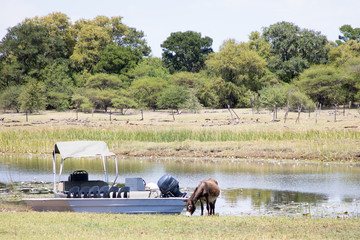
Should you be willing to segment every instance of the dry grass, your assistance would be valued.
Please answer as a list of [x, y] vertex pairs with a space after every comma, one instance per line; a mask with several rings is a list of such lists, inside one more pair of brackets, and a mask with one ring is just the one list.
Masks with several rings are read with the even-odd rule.
[[1, 114], [0, 118], [6, 118], [0, 125], [0, 152], [23, 153], [50, 153], [53, 145], [56, 141], [79, 140], [103, 140], [107, 142], [111, 150], [121, 155], [173, 156], [221, 158], [240, 158], [313, 159], [325, 161], [358, 161], [360, 154], [357, 147], [360, 141], [360, 115], [356, 109], [337, 116], [337, 122], [334, 122], [333, 111], [322, 111], [315, 124], [315, 113], [301, 115], [300, 123], [295, 123], [297, 113], [290, 113], [285, 124], [282, 118], [285, 112], [278, 112], [278, 121], [270, 121], [273, 115], [268, 112], [253, 114], [250, 109], [236, 109], [235, 111], [240, 119], [232, 120], [228, 110], [204, 110], [199, 114], [184, 113], [176, 116], [176, 120], [172, 122], [172, 116], [167, 111], [149, 112], [144, 113], [145, 121], [140, 121], [140, 114], [134, 112], [129, 115], [122, 115], [112, 114], [112, 122], [109, 114], [101, 113], [87, 114], [79, 112], [77, 121], [75, 112], [46, 112], [29, 116], [29, 122], [25, 122], [25, 116], [21, 114]]

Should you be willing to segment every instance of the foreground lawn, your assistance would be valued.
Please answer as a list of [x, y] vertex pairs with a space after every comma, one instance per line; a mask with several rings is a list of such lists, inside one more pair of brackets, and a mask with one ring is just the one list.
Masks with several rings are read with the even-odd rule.
[[182, 215], [171, 216], [153, 215], [130, 215], [108, 214], [70, 213], [62, 213], [50, 212], [46, 213], [30, 212], [0, 212], [0, 239], [220, 239], [338, 239], [360, 239], [360, 223], [358, 219], [323, 219], [276, 217], [230, 217], [226, 216], [214, 217], [193, 217], [189, 218]]

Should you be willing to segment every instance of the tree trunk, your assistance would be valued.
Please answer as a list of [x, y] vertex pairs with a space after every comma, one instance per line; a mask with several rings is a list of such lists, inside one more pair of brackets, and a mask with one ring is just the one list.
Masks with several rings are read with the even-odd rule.
[[285, 114], [284, 119], [284, 123], [286, 123], [287, 118], [290, 106], [290, 102], [288, 101], [287, 100], [287, 105]]
[[302, 105], [298, 106], [298, 115], [296, 121], [296, 123], [300, 123], [300, 116], [303, 105], [301, 104]]

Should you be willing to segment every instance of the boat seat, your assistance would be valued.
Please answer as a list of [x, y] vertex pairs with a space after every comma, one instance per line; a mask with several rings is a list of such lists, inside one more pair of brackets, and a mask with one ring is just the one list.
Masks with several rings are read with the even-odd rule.
[[117, 198], [121, 198], [121, 193], [123, 193], [123, 198], [128, 198], [128, 194], [130, 190], [130, 188], [128, 187], [122, 187], [119, 191], [117, 195]]
[[108, 194], [110, 199], [111, 198], [116, 198], [116, 194], [118, 193], [119, 189], [120, 188], [116, 186], [112, 186], [109, 191]]
[[80, 198], [89, 198], [89, 193], [90, 187], [86, 186], [82, 187], [79, 193]]
[[67, 198], [79, 198], [79, 193], [80, 189], [79, 186], [75, 186], [73, 187], [69, 190], [67, 194]]
[[94, 186], [90, 188], [89, 193], [89, 198], [98, 198], [99, 196], [99, 188], [98, 186]]
[[109, 196], [109, 186], [105, 185], [107, 186], [102, 186], [99, 191], [99, 198], [108, 198]]

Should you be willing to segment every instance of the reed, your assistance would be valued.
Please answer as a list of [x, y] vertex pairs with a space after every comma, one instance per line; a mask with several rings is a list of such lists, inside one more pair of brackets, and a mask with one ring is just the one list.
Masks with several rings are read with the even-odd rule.
[[7, 153], [51, 153], [54, 142], [63, 141], [88, 140], [101, 140], [107, 142], [111, 150], [119, 154], [134, 155], [150, 155], [191, 156], [227, 157], [284, 158], [314, 159], [327, 160], [345, 160], [358, 161], [360, 155], [356, 151], [360, 137], [360, 132], [357, 128], [360, 121], [353, 110], [351, 117], [341, 119], [337, 122], [331, 122], [332, 116], [325, 116], [319, 120], [319, 124], [315, 124], [311, 118], [302, 119], [300, 124], [291, 123], [291, 113], [287, 123], [266, 121], [268, 114], [255, 115], [259, 120], [250, 115], [248, 110], [240, 110], [244, 112], [240, 123], [236, 124], [222, 110], [215, 113], [192, 114], [180, 115], [177, 121], [168, 121], [169, 115], [163, 112], [151, 113], [153, 118], [143, 121], [134, 121], [136, 115], [131, 116], [131, 121], [126, 120], [126, 116], [118, 116], [118, 121], [105, 121], [103, 115], [87, 115], [90, 120], [82, 121], [75, 121], [67, 118], [59, 119], [71, 115], [58, 115], [74, 113], [47, 113], [36, 117], [44, 122], [43, 124], [2, 124], [8, 127], [0, 127], [0, 152]]

